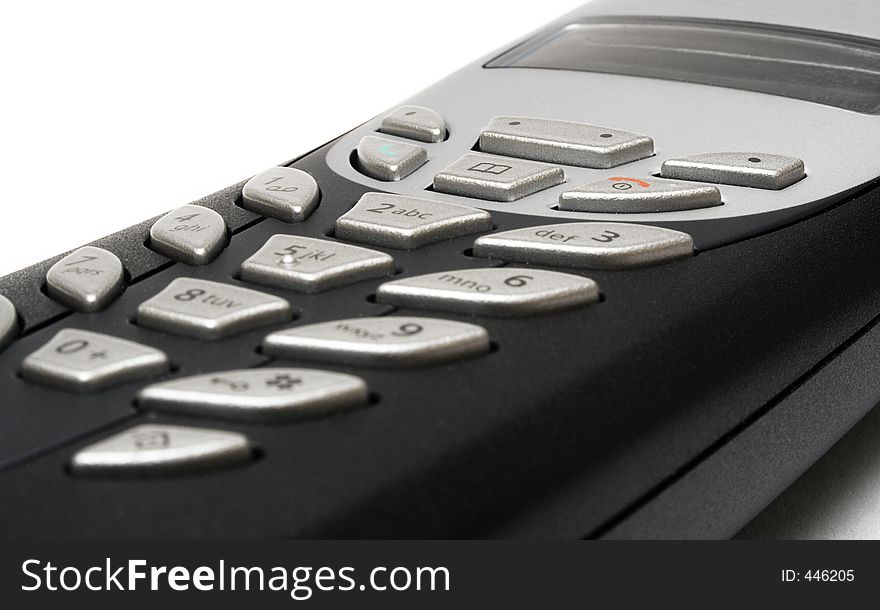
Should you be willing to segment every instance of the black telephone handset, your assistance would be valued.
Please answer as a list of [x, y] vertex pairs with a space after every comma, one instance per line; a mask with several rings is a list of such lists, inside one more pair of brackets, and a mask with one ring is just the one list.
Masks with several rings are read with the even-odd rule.
[[880, 206], [873, 152], [880, 130], [880, 32], [877, 18], [846, 22], [819, 3], [787, 12], [758, 3], [748, 9], [681, 1], [659, 16], [653, 3], [591, 3], [441, 82], [309, 154], [193, 203], [0, 279], [0, 487], [16, 500], [0, 504], [0, 533], [7, 537], [726, 537], [734, 534], [847, 431], [880, 398], [880, 376], [876, 375]]

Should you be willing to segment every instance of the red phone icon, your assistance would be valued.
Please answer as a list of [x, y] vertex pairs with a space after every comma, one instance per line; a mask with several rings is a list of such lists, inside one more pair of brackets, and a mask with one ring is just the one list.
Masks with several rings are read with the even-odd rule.
[[635, 183], [642, 187], [647, 188], [651, 186], [650, 183], [642, 180], [630, 177], [626, 177], [614, 176], [607, 179], [613, 182], [626, 181]]

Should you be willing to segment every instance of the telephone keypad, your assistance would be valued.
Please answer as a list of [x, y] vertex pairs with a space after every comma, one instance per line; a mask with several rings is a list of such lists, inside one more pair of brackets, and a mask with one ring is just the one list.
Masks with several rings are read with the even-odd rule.
[[473, 324], [433, 318], [402, 316], [384, 316], [337, 320], [278, 331], [267, 336], [263, 343], [263, 352], [269, 356], [285, 358], [298, 358], [377, 366], [406, 367], [419, 366], [468, 357], [490, 351], [489, 334], [481, 327]]
[[357, 149], [358, 166], [361, 171], [372, 178], [383, 181], [398, 181], [406, 177], [423, 165], [428, 159], [427, 151], [422, 146], [375, 136], [364, 136], [359, 143]]
[[227, 230], [225, 222], [221, 215], [207, 207], [192, 205], [184, 205], [165, 215], [152, 226], [150, 232], [150, 248], [171, 258], [189, 265], [204, 265], [212, 261], [225, 246]]
[[[241, 281], [309, 294], [395, 274], [392, 255], [338, 240], [408, 251], [475, 233], [472, 255], [509, 263], [576, 269], [627, 269], [689, 257], [695, 252], [691, 235], [663, 227], [617, 222], [572, 222], [525, 227], [494, 233], [491, 213], [479, 208], [408, 195], [367, 192], [324, 233], [329, 239], [277, 233], [239, 266]], [[435, 192], [488, 201], [513, 202], [565, 182], [565, 166], [601, 170], [653, 155], [652, 138], [609, 128], [539, 119], [496, 117], [471, 151], [433, 177]], [[136, 394], [136, 403], [143, 412], [273, 422], [361, 407], [371, 401], [366, 382], [358, 376], [316, 369], [270, 366], [195, 374], [152, 383]], [[259, 352], [270, 360], [311, 360], [336, 365], [400, 368], [438, 365], [491, 352], [489, 333], [479, 324], [403, 314], [333, 319], [268, 333]], [[805, 176], [800, 159], [755, 153], [721, 153], [665, 161], [659, 178], [617, 170], [586, 184], [553, 191], [559, 210], [598, 213], [672, 212], [722, 205], [722, 192], [715, 183], [781, 189]], [[532, 316], [596, 304], [601, 299], [597, 282], [578, 274], [527, 267], [499, 266], [448, 270], [420, 275], [416, 269], [379, 285], [371, 300], [390, 307], [496, 317]], [[293, 316], [287, 299], [223, 282], [181, 276], [138, 306], [136, 324], [148, 329], [201, 340], [219, 340], [240, 332], [287, 321]], [[250, 460], [253, 451], [244, 436], [213, 430], [150, 425], [136, 427], [79, 451], [70, 463], [72, 473], [84, 476], [149, 475], [201, 469]], [[169, 373], [169, 358], [160, 350], [106, 335], [67, 328], [21, 362], [23, 378], [64, 390], [90, 392], [121, 383]], [[357, 153], [362, 171], [382, 180], [403, 180], [428, 160], [430, 149], [447, 136], [445, 122], [435, 112], [408, 106], [387, 115], [379, 132], [426, 143], [422, 146], [373, 135], [364, 135]], [[189, 205], [164, 215], [151, 229], [148, 247], [191, 266], [209, 264], [228, 243], [228, 230], [223, 217], [209, 208]], [[241, 207], [286, 222], [303, 222], [316, 210], [321, 193], [315, 178], [300, 169], [278, 166], [250, 179], [242, 190]], [[62, 301], [58, 272], [75, 255], [119, 263], [103, 298], [86, 298], [70, 305], [83, 312], [91, 300], [103, 307], [122, 290], [123, 269], [114, 255], [100, 249], [98, 257], [86, 247], [63, 259], [49, 271], [47, 293]], [[15, 307], [0, 296], [0, 347], [18, 331]], [[405, 161], [397, 164], [377, 157], [393, 147]], [[422, 122], [414, 127], [399, 116]]]
[[664, 161], [661, 167], [661, 177], [724, 184], [764, 189], [779, 190], [787, 187], [802, 179], [805, 175], [804, 162], [797, 158], [765, 153], [722, 152], [698, 154]]
[[262, 248], [241, 264], [241, 276], [244, 281], [306, 293], [315, 293], [362, 280], [394, 274], [394, 260], [390, 255], [369, 249], [331, 241], [293, 235], [278, 234], [271, 237]]
[[189, 427], [149, 424], [142, 424], [85, 447], [76, 453], [69, 464], [73, 475], [89, 477], [105, 477], [170, 475], [216, 468], [249, 461], [253, 451], [246, 437], [234, 432]]
[[48, 342], [25, 358], [22, 364], [22, 376], [27, 379], [66, 390], [81, 392], [93, 392], [117, 384], [146, 378], [164, 373], [169, 369], [168, 357], [161, 351], [141, 344], [94, 332], [68, 328], [60, 331]]
[[320, 192], [316, 180], [309, 174], [299, 169], [281, 166], [270, 169], [250, 179], [242, 189], [242, 207], [256, 213], [286, 222], [295, 223], [302, 222], [312, 214], [318, 205]]
[[47, 273], [46, 278], [47, 293], [54, 299], [75, 310], [89, 313], [99, 311], [108, 305], [123, 291], [124, 273], [123, 265], [116, 255], [104, 249], [86, 245], [67, 255], [52, 266]]
[[617, 176], [611, 176], [561, 193], [558, 202], [559, 209], [571, 211], [630, 214], [635, 213], [670, 212], [716, 206], [722, 204], [721, 193], [716, 186], [648, 177], [640, 178]]
[[272, 295], [219, 282], [184, 277], [175, 279], [162, 291], [139, 305], [137, 312], [137, 323], [142, 326], [182, 336], [205, 340], [218, 340], [234, 334], [262, 326], [285, 321], [291, 317], [291, 307], [288, 301]]
[[589, 278], [560, 272], [535, 269], [485, 268], [481, 269], [459, 269], [405, 278], [384, 283], [377, 289], [376, 298], [378, 302], [405, 308], [423, 309], [502, 317], [534, 315], [598, 302], [599, 292], [597, 284]]
[[492, 201], [511, 202], [564, 182], [565, 176], [563, 169], [557, 166], [519, 159], [474, 153], [466, 153], [452, 164], [434, 176], [433, 183], [434, 190], [449, 194]]
[[353, 208], [338, 218], [335, 227], [335, 237], [375, 245], [410, 250], [435, 242], [473, 233], [490, 230], [492, 226], [490, 214], [483, 210], [460, 205], [406, 196], [372, 192], [364, 194]]
[[201, 416], [209, 416], [270, 422], [306, 415], [323, 413], [365, 404], [368, 399], [367, 386], [361, 378], [351, 375], [311, 369], [289, 368], [257, 368], [217, 372], [176, 379], [151, 385], [140, 391], [137, 397], [138, 407], [147, 410]]
[[499, 116], [493, 119], [480, 135], [479, 146], [481, 151], [512, 157], [573, 166], [602, 169], [610, 168], [651, 156], [654, 151], [654, 143], [650, 137], [615, 129], [582, 123], [529, 117]]
[[598, 269], [618, 269], [639, 267], [693, 255], [693, 240], [689, 234], [665, 228], [629, 223], [592, 222], [576, 222], [551, 225], [538, 225], [479, 237], [474, 244], [474, 255], [499, 259], [507, 261], [573, 268]]
[[426, 107], [411, 105], [407, 105], [398, 108], [384, 117], [379, 128], [380, 132], [414, 140], [430, 143], [442, 142], [448, 133], [445, 121], [439, 113]]

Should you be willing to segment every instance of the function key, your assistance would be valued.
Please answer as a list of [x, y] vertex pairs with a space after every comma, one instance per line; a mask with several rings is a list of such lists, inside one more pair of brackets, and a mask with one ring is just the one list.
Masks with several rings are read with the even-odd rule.
[[368, 399], [367, 386], [361, 378], [350, 375], [302, 368], [259, 368], [218, 372], [183, 378], [152, 385], [142, 390], [138, 396], [138, 405], [145, 409], [192, 415], [201, 415], [253, 420], [275, 420], [327, 412], [365, 404]]
[[649, 178], [639, 178], [612, 176], [562, 193], [559, 198], [559, 210], [605, 213], [636, 213], [669, 212], [696, 209], [721, 205], [722, 201], [721, 194], [717, 187], [678, 181]]
[[535, 269], [487, 268], [453, 270], [401, 279], [382, 284], [377, 291], [376, 297], [378, 302], [404, 307], [498, 316], [523, 316], [564, 309], [596, 302], [599, 297], [598, 287], [593, 280], [571, 274]]
[[16, 335], [18, 331], [17, 314], [14, 305], [5, 297], [0, 294], [0, 350], [10, 343]]
[[653, 140], [649, 137], [615, 129], [581, 123], [526, 117], [499, 116], [494, 118], [481, 134], [479, 144], [482, 151], [508, 156], [582, 167], [606, 169], [651, 156], [654, 152]]
[[477, 232], [492, 230], [491, 216], [488, 212], [474, 208], [413, 197], [380, 193], [365, 193], [356, 205], [336, 221], [335, 232], [336, 237], [376, 245], [409, 250], [418, 248], [431, 243]]
[[565, 177], [562, 168], [528, 161], [472, 153], [468, 153], [433, 177], [433, 189], [439, 192], [492, 201], [511, 202], [564, 182]]
[[429, 143], [441, 142], [445, 139], [447, 130], [445, 121], [441, 115], [433, 110], [422, 106], [409, 105], [398, 108], [384, 117], [379, 128], [379, 132]]
[[132, 428], [86, 447], [76, 453], [70, 463], [71, 470], [75, 475], [104, 477], [169, 475], [216, 468], [249, 461], [252, 453], [248, 440], [241, 434], [226, 431], [167, 425], [143, 424]]
[[242, 189], [242, 207], [259, 214], [287, 222], [296, 223], [301, 222], [308, 218], [317, 207], [319, 199], [319, 189], [316, 181], [311, 175], [299, 169], [287, 167], [275, 167], [250, 179]]
[[262, 248], [244, 262], [241, 267], [241, 277], [245, 281], [307, 293], [314, 293], [367, 279], [391, 275], [395, 270], [394, 259], [388, 254], [360, 247], [319, 239], [279, 234], [271, 237]]
[[693, 241], [690, 235], [669, 229], [638, 224], [591, 222], [587, 223], [569, 223], [528, 227], [480, 237], [474, 243], [474, 255], [504, 260], [560, 267], [606, 269], [617, 269], [648, 265], [667, 260], [691, 256], [693, 252]]
[[80, 329], [62, 329], [49, 342], [25, 358], [22, 364], [22, 374], [25, 378], [65, 389], [84, 392], [96, 391], [117, 384], [146, 378], [167, 372], [169, 368], [168, 359], [162, 351], [130, 341]]
[[285, 300], [269, 294], [218, 282], [189, 278], [177, 278], [159, 293], [138, 306], [137, 321], [140, 325], [178, 335], [206, 340], [214, 340], [262, 326], [288, 320], [291, 315], [290, 304]]
[[407, 367], [424, 365], [457, 359], [488, 352], [490, 345], [488, 333], [481, 326], [434, 318], [385, 316], [349, 319], [314, 324], [272, 333], [264, 339], [263, 348], [265, 353], [273, 357], [313, 359], [336, 363]]
[[47, 293], [54, 299], [71, 308], [81, 312], [95, 312], [104, 308], [120, 294], [124, 287], [124, 272], [123, 265], [115, 254], [101, 248], [85, 246], [69, 254], [53, 265], [46, 274]]
[[357, 148], [358, 169], [368, 176], [383, 181], [398, 181], [406, 177], [427, 162], [428, 158], [427, 151], [421, 146], [374, 136], [365, 136], [360, 141]]
[[804, 163], [801, 159], [764, 153], [748, 153], [723, 152], [700, 154], [664, 161], [661, 167], [661, 177], [668, 178], [726, 184], [731, 185], [776, 190], [785, 188], [805, 177]]
[[227, 236], [227, 229], [223, 217], [215, 211], [202, 206], [184, 205], [161, 217], [150, 229], [150, 247], [157, 252], [181, 262], [192, 265], [205, 265], [215, 258], [225, 245]]

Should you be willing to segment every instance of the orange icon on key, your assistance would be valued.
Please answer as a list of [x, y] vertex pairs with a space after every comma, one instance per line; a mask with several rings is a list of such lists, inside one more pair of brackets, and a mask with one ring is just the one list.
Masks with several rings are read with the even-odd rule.
[[650, 183], [636, 178], [615, 176], [607, 179], [613, 182], [620, 182], [624, 181], [633, 182], [644, 188], [648, 188], [652, 185]]

